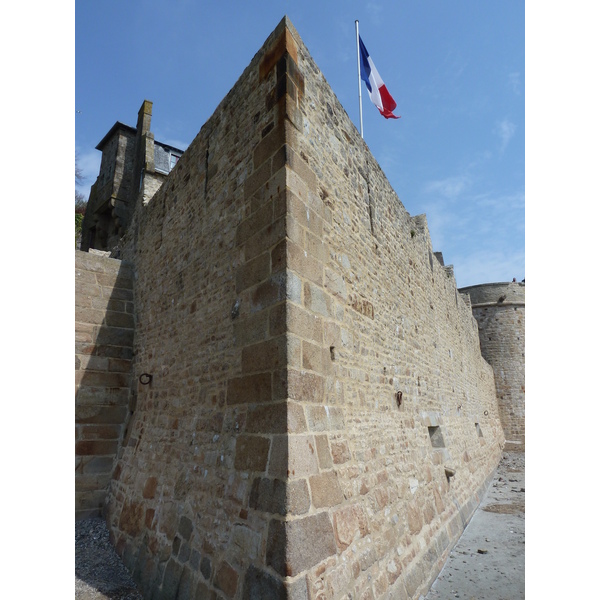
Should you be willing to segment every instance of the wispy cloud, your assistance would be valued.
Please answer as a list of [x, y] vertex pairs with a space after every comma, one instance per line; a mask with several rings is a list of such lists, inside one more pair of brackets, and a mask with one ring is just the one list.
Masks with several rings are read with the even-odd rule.
[[463, 286], [492, 281], [509, 281], [514, 277], [524, 277], [524, 207], [525, 203], [524, 190], [502, 192], [492, 189], [482, 189], [482, 185], [487, 187], [485, 180], [474, 179], [465, 169], [464, 173], [427, 183], [424, 187], [421, 206], [426, 215], [433, 246], [444, 253], [446, 264], [454, 264], [458, 286]]
[[424, 192], [428, 194], [439, 194], [448, 199], [455, 199], [467, 189], [469, 184], [469, 177], [466, 175], [460, 175], [429, 182], [424, 185]]
[[511, 88], [515, 95], [520, 95], [521, 91], [521, 78], [519, 72], [511, 72], [508, 76], [508, 81]]
[[497, 123], [494, 129], [494, 133], [499, 136], [501, 144], [500, 153], [504, 152], [510, 141], [514, 135], [516, 131], [516, 125], [506, 118], [501, 121]]
[[461, 253], [454, 256], [454, 271], [457, 281], [457, 287], [464, 287], [483, 283], [504, 282], [511, 281], [513, 277], [520, 281], [525, 277], [524, 267], [525, 261], [524, 251], [520, 249], [513, 250], [509, 246], [482, 251], [478, 253]]
[[367, 4], [366, 8], [370, 18], [375, 26], [381, 23], [381, 18], [383, 10], [381, 3], [373, 0], [369, 0]]
[[157, 130], [155, 137], [155, 139], [161, 142], [161, 143], [169, 145], [179, 149], [185, 151], [189, 145], [189, 142], [184, 141], [180, 139], [168, 136], [167, 134], [163, 134]]
[[101, 160], [101, 152], [97, 150], [82, 153], [76, 150], [76, 156], [77, 164], [82, 173], [83, 181], [75, 187], [87, 198], [89, 197], [90, 188], [95, 181], [99, 173]]
[[421, 96], [434, 99], [445, 98], [447, 99], [456, 97], [460, 90], [460, 80], [468, 66], [468, 62], [459, 51], [452, 49], [447, 52], [442, 63], [433, 72], [428, 80], [426, 80], [420, 91]]

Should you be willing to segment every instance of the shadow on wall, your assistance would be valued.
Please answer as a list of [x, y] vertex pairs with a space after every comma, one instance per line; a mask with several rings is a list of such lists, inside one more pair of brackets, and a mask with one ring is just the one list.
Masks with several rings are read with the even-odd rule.
[[75, 306], [75, 367], [76, 385], [75, 408], [75, 520], [101, 515], [111, 479], [119, 446], [124, 436], [126, 425], [133, 410], [135, 395], [130, 393], [130, 378], [134, 332], [132, 267], [127, 263], [101, 255], [76, 251], [75, 270], [76, 283]]

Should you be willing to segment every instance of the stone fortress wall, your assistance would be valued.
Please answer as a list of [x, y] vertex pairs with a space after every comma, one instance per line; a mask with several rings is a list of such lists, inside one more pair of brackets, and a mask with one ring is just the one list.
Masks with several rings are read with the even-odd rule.
[[478, 322], [481, 351], [483, 356], [493, 367], [501, 420], [507, 440], [524, 444], [525, 436], [525, 282], [512, 282], [510, 283], [493, 283], [461, 288], [460, 292], [469, 295], [473, 313]]
[[95, 516], [101, 513], [114, 468], [114, 462], [131, 410], [130, 378], [134, 331], [132, 268], [125, 263], [105, 256], [77, 251], [75, 258], [75, 366], [76, 382], [75, 405], [75, 508], [76, 518]]
[[134, 410], [118, 450], [105, 510], [112, 540], [147, 598], [320, 598], [416, 598], [428, 589], [477, 505], [499, 459], [504, 441], [492, 368], [481, 356], [477, 323], [466, 298], [457, 291], [452, 271], [432, 250], [425, 216], [409, 216], [289, 21], [282, 20], [151, 200], [139, 198], [129, 231], [119, 247], [134, 269], [135, 334], [129, 407]]

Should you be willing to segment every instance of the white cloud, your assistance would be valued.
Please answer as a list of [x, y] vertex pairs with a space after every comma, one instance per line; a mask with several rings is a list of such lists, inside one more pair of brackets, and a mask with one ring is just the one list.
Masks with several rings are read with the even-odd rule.
[[511, 72], [508, 76], [508, 81], [511, 88], [515, 95], [520, 95], [521, 86], [520, 77], [520, 72]]
[[381, 22], [381, 17], [383, 10], [382, 5], [378, 2], [372, 0], [367, 3], [366, 8], [370, 18], [375, 25], [380, 24]]
[[489, 191], [473, 193], [470, 189], [474, 184], [465, 178], [457, 177], [428, 184], [431, 191], [456, 192], [464, 185], [465, 192], [455, 199], [439, 195], [431, 197], [422, 205], [425, 212], [434, 249], [442, 251], [446, 264], [454, 264], [457, 284], [461, 287], [478, 283], [501, 281], [510, 281], [513, 277], [524, 278], [524, 192], [500, 193]]
[[99, 173], [101, 161], [101, 152], [95, 149], [84, 153], [76, 152], [76, 158], [77, 164], [81, 171], [84, 180], [76, 186], [79, 191], [84, 194], [86, 200], [89, 196], [89, 192]]
[[497, 123], [493, 132], [500, 137], [501, 143], [501, 152], [505, 152], [504, 151], [514, 135], [516, 131], [516, 125], [506, 118]]
[[519, 249], [514, 250], [505, 246], [501, 248], [484, 249], [476, 253], [463, 253], [453, 256], [454, 272], [458, 287], [464, 287], [483, 283], [504, 282], [512, 281], [513, 277], [520, 281], [525, 277], [524, 267], [525, 261], [524, 251]]
[[459, 176], [451, 177], [441, 180], [429, 182], [425, 184], [424, 189], [425, 193], [435, 193], [440, 194], [446, 198], [450, 199], [454, 199], [464, 192], [468, 188], [469, 182], [469, 178], [465, 175], [461, 175]]

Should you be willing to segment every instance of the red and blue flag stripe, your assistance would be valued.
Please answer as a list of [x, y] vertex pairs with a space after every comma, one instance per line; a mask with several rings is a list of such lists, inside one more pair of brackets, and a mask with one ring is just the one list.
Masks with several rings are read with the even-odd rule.
[[359, 35], [360, 57], [360, 69], [361, 79], [365, 81], [371, 100], [385, 118], [400, 118], [394, 115], [392, 111], [398, 106], [387, 89], [376, 68], [362, 40]]

